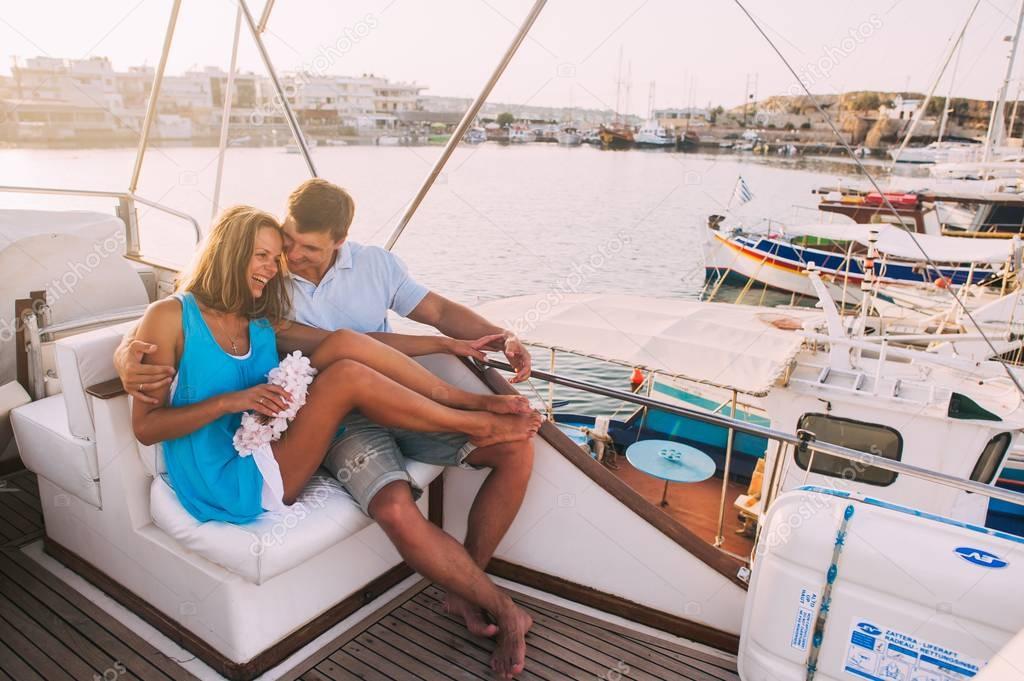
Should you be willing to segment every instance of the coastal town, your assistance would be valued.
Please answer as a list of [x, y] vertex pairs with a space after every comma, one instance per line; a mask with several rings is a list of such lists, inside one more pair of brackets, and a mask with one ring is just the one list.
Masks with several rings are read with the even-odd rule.
[[[549, 107], [492, 102], [483, 105], [465, 142], [594, 144], [613, 148], [640, 147], [777, 152], [790, 155], [839, 151], [835, 137], [810, 96], [780, 95], [757, 99], [749, 79], [740, 105], [655, 107], [653, 81], [650, 85], [649, 109], [643, 115], [606, 108]], [[40, 56], [13, 59], [8, 77], [0, 75], [0, 147], [113, 147], [134, 145], [141, 128], [154, 71], [152, 66], [134, 66], [119, 71], [107, 57], [68, 59]], [[395, 81], [378, 74], [334, 75], [303, 72], [281, 73], [282, 89], [311, 146], [352, 144], [409, 145], [445, 143], [472, 102], [469, 98], [430, 94], [428, 84]], [[207, 146], [217, 143], [229, 73], [213, 66], [166, 75], [152, 134], [154, 144]], [[846, 142], [864, 155], [883, 153], [901, 143], [925, 98], [923, 93], [858, 91], [814, 96], [818, 104], [835, 121]], [[233, 76], [229, 145], [234, 146], [286, 146], [292, 140], [283, 108], [269, 76], [237, 71]], [[938, 139], [967, 142], [983, 139], [993, 109], [993, 101], [932, 96], [914, 129], [911, 145], [927, 144]], [[1009, 138], [1019, 138], [1024, 111], [1018, 116], [1018, 102], [1009, 102]]]

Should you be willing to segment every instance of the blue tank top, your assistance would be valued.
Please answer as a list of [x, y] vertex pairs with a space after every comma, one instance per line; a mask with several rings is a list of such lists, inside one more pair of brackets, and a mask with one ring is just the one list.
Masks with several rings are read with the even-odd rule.
[[[241, 421], [241, 413], [225, 415], [186, 436], [162, 443], [170, 483], [182, 505], [192, 516], [201, 521], [217, 520], [235, 523], [245, 523], [264, 513], [261, 503], [263, 478], [252, 456], [239, 456], [232, 443], [232, 438]], [[266, 319], [253, 320], [249, 322], [250, 353], [243, 357], [232, 356], [220, 347], [202, 316], [193, 295], [187, 292], [174, 295], [181, 302], [184, 345], [171, 402], [173, 408], [200, 402], [220, 394], [246, 389], [266, 381], [267, 373], [278, 364], [275, 332]]]

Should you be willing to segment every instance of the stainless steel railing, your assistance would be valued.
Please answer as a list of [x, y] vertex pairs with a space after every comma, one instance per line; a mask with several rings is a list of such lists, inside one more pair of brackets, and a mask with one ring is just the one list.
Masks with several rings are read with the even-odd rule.
[[198, 245], [202, 237], [201, 227], [195, 218], [188, 214], [160, 203], [143, 197], [133, 192], [118, 192], [67, 188], [0, 185], [0, 193], [16, 193], [61, 196], [72, 196], [88, 198], [107, 198], [119, 201], [117, 215], [125, 222], [126, 236], [126, 255], [139, 256], [139, 228], [136, 207], [137, 203], [183, 220], [191, 226], [194, 238]]
[[[844, 447], [816, 440], [813, 433], [802, 431], [794, 434], [747, 422], [728, 416], [683, 407], [652, 397], [606, 387], [556, 374], [534, 369], [530, 374], [533, 378], [662, 411], [722, 427], [734, 432], [740, 432], [762, 437], [812, 452], [827, 454], [867, 466], [875, 467], [925, 480], [963, 491], [973, 493], [1019, 505], [1024, 505], [1024, 494], [949, 475], [917, 466]], [[513, 371], [508, 362], [488, 358], [484, 365], [507, 371]]]

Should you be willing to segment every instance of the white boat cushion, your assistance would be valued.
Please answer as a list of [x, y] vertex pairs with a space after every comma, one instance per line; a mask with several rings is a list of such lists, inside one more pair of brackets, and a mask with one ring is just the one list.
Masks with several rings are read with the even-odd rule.
[[11, 419], [21, 457], [27, 468], [88, 503], [100, 509], [101, 503], [96, 446], [94, 442], [76, 437], [69, 430], [64, 395], [56, 395], [17, 407], [11, 413]]
[[[151, 487], [151, 512], [155, 525], [192, 552], [237, 574], [250, 582], [260, 584], [306, 561], [369, 525], [372, 521], [361, 510], [336, 479], [321, 470], [316, 473], [298, 500], [285, 512], [267, 513], [250, 523], [239, 525], [217, 521], [199, 522], [182, 507], [173, 491], [160, 475], [155, 478]], [[440, 467], [407, 460], [407, 469], [414, 481], [423, 489], [444, 469]]]
[[[123, 311], [149, 304], [148, 292], [139, 275], [128, 260], [122, 259], [123, 242], [111, 237], [99, 241], [65, 234], [43, 234], [10, 242], [0, 239], [0, 313], [5, 320], [14, 319], [14, 301], [28, 297], [30, 291], [43, 290], [47, 292], [49, 323], [79, 322], [103, 316], [113, 311]], [[0, 340], [0, 384], [15, 377], [15, 343], [5, 335]]]
[[95, 430], [90, 397], [85, 392], [88, 387], [117, 377], [113, 362], [113, 355], [125, 333], [137, 324], [135, 320], [59, 339], [55, 344], [57, 369], [66, 403], [68, 428], [74, 436], [90, 440], [95, 440]]

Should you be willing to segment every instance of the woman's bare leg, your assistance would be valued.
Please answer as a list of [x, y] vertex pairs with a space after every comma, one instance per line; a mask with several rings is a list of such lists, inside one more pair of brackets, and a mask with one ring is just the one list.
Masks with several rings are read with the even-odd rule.
[[289, 504], [296, 498], [319, 465], [342, 420], [349, 411], [357, 408], [369, 419], [381, 425], [425, 432], [461, 432], [470, 436], [470, 441], [481, 447], [503, 442], [527, 439], [536, 433], [540, 425], [540, 415], [535, 413], [520, 415], [502, 415], [478, 411], [463, 411], [447, 407], [416, 393], [368, 367], [351, 360], [340, 360], [324, 368], [311, 385], [307, 401], [280, 440], [271, 444], [281, 472], [285, 492], [284, 501]]
[[519, 394], [514, 396], [472, 393], [453, 386], [442, 380], [403, 353], [367, 335], [348, 330], [341, 330], [333, 333], [323, 341], [311, 357], [311, 364], [318, 369], [342, 359], [354, 360], [375, 370], [402, 385], [422, 395], [453, 408], [491, 411], [497, 413], [527, 413], [531, 411], [528, 400]]

